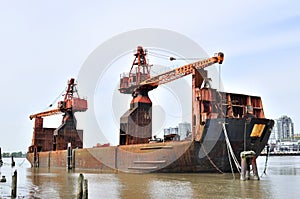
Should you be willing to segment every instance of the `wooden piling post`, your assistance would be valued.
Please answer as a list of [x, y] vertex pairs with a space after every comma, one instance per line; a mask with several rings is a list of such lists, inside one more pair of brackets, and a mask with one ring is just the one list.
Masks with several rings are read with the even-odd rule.
[[34, 163], [33, 167], [39, 167], [39, 155], [37, 151], [37, 147], [35, 145], [34, 150], [34, 161], [33, 165]]
[[77, 190], [77, 194], [76, 198], [78, 199], [82, 199], [83, 193], [83, 182], [84, 178], [83, 174], [80, 173], [79, 177], [78, 178]]
[[49, 151], [48, 154], [48, 168], [50, 168], [51, 164], [51, 151]]
[[71, 143], [68, 143], [67, 152], [67, 167], [69, 170], [72, 169], [72, 150]]
[[86, 178], [85, 180], [83, 174], [80, 174], [78, 178], [77, 191], [76, 198], [79, 199], [88, 199], [88, 181]]
[[258, 180], [260, 180], [258, 173], [256, 161], [256, 157], [253, 157], [251, 162], [252, 166], [253, 174], [253, 179]]
[[4, 176], [3, 175], [0, 181], [2, 183], [6, 182], [6, 177]]
[[75, 155], [76, 149], [73, 149], [72, 152], [72, 168], [75, 169], [75, 162], [76, 164], [75, 160], [76, 156]]
[[250, 180], [250, 168], [251, 160], [252, 156], [250, 154], [250, 157], [248, 153], [246, 156], [246, 180]]
[[256, 156], [255, 158], [256, 153], [253, 151], [244, 151], [240, 153], [241, 161], [241, 175], [240, 179], [244, 181], [245, 180], [247, 179], [248, 181], [250, 178], [250, 164], [252, 164], [252, 168], [254, 173], [254, 177], [255, 179], [259, 178], [258, 175], [256, 163]]
[[247, 164], [246, 157], [242, 155], [242, 152], [241, 155], [241, 169], [240, 180], [246, 181], [244, 180], [246, 180], [246, 176]]
[[11, 193], [11, 197], [12, 197], [16, 198], [17, 194], [17, 170], [15, 170], [13, 175], [12, 178]]
[[15, 163], [13, 155], [11, 157], [11, 166], [14, 167], [15, 165]]
[[0, 148], [0, 167], [3, 165], [2, 156], [1, 146]]
[[88, 199], [88, 180], [86, 179], [84, 179], [83, 184], [83, 199]]

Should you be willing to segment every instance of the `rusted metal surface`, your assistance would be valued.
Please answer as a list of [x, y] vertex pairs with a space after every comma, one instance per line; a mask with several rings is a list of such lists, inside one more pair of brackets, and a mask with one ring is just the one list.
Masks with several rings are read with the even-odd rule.
[[137, 88], [140, 83], [150, 78], [150, 68], [147, 62], [146, 56], [147, 54], [141, 46], [137, 46], [137, 52], [134, 54], [135, 58], [128, 74], [126, 73], [121, 74], [120, 83], [120, 92], [126, 94], [132, 94], [135, 88]]
[[56, 109], [49, 110], [35, 114], [33, 114], [29, 116], [30, 118], [31, 119], [36, 118], [40, 118], [53, 115], [57, 114], [61, 112], [60, 108], [56, 108]]
[[[267, 142], [274, 124], [272, 120], [265, 119], [262, 104], [260, 97], [230, 93], [220, 92], [210, 87], [207, 77], [207, 72], [203, 68], [214, 63], [222, 63], [225, 56], [221, 53], [206, 60], [186, 65], [173, 70], [167, 74], [162, 74], [144, 81], [141, 75], [141, 69], [146, 63], [145, 54], [139, 47], [140, 52], [137, 53], [131, 69], [137, 65], [137, 73], [121, 78], [120, 92], [125, 93], [133, 93], [133, 98], [130, 104], [130, 109], [120, 118], [120, 141], [118, 146], [111, 146], [88, 149], [75, 149], [72, 154], [72, 163], [74, 169], [91, 169], [106, 172], [116, 171], [137, 173], [160, 172], [231, 172], [225, 136], [227, 132], [235, 156], [239, 159], [239, 153], [244, 150], [253, 150], [259, 156]], [[192, 73], [192, 136], [190, 141], [149, 142], [152, 136], [152, 103], [148, 95], [149, 91], [156, 88], [160, 84], [168, 82]], [[38, 158], [39, 166], [58, 167], [66, 167], [67, 154], [66, 149], [68, 139], [77, 139], [82, 136], [74, 137], [77, 132], [74, 117], [70, 112], [66, 111], [64, 116], [62, 125], [54, 131], [54, 137], [53, 148], [58, 151], [44, 152], [45, 143], [41, 143], [42, 147], [35, 155], [31, 149], [27, 155], [30, 162], [34, 166], [34, 160]], [[37, 148], [37, 138], [43, 131], [42, 120], [36, 120], [33, 147]], [[258, 133], [253, 133], [253, 128], [258, 129], [257, 126], [261, 127]], [[145, 70], [142, 74], [148, 77], [149, 71]], [[80, 142], [71, 145], [82, 147]]]
[[194, 70], [194, 72], [192, 76], [192, 140], [198, 141], [202, 141], [201, 140], [203, 129], [203, 125], [201, 125], [203, 121], [202, 117], [203, 109], [202, 111], [201, 99], [201, 95], [199, 95], [199, 90], [201, 93], [201, 87], [204, 81], [207, 77], [207, 71], [202, 69], [198, 70]]
[[152, 136], [152, 103], [148, 95], [147, 89], [142, 91], [137, 91], [135, 96], [132, 100], [130, 104], [130, 108], [120, 119], [120, 137], [119, 144], [122, 145], [148, 143]]
[[[71, 78], [68, 82], [68, 86], [65, 94], [64, 95], [64, 100], [58, 102], [58, 107], [54, 109], [41, 112], [36, 114], [30, 115], [30, 119], [35, 118], [35, 123], [32, 141], [32, 145], [30, 146], [28, 151], [32, 152], [36, 151], [41, 152], [41, 151], [64, 150], [67, 148], [68, 143], [71, 143], [72, 148], [83, 148], [83, 130], [76, 130], [76, 120], [74, 114], [76, 112], [81, 112], [87, 110], [87, 100], [85, 99], [79, 98], [76, 87], [75, 79]], [[58, 113], [64, 113], [62, 123], [59, 127], [55, 128], [43, 128], [43, 117], [50, 116]], [[78, 97], [73, 96], [76, 93]]]
[[59, 101], [58, 104], [57, 108], [45, 111], [35, 114], [29, 115], [30, 119], [36, 118], [40, 118], [49, 116], [54, 115], [59, 113], [70, 112], [81, 112], [86, 111], [88, 107], [87, 105], [87, 101], [86, 99], [82, 99], [74, 96], [74, 93], [77, 93], [76, 87], [75, 80], [76, 79], [72, 78], [68, 81], [68, 86], [65, 94], [63, 95], [65, 96], [63, 101]]
[[[211, 119], [206, 123], [214, 128], [211, 129], [205, 128], [202, 142], [190, 141], [185, 141], [158, 143], [140, 144], [133, 145], [113, 146], [85, 149], [78, 149], [74, 150], [74, 169], [90, 169], [102, 172], [128, 172], [137, 173], [162, 172], [231, 172], [231, 168], [229, 162], [223, 130], [218, 134], [213, 134], [221, 129], [221, 119]], [[246, 131], [246, 136], [247, 140], [246, 144], [247, 150], [254, 150], [257, 157], [267, 142], [270, 135], [273, 124], [273, 120], [253, 118], [249, 122]], [[225, 121], [228, 134], [235, 156], [240, 160], [239, 154], [243, 149], [244, 125], [247, 119], [227, 118]], [[67, 154], [67, 150], [59, 150], [61, 151], [39, 152], [39, 156], [40, 166], [47, 167], [66, 167]], [[255, 124], [263, 124], [266, 126], [260, 137], [252, 138], [250, 135]], [[28, 153], [27, 158], [32, 164], [33, 158], [33, 153]]]
[[83, 146], [83, 131], [81, 130], [77, 130], [76, 127], [76, 121], [73, 112], [66, 112], [64, 116], [63, 117], [62, 125], [56, 129], [55, 129], [53, 137], [54, 138], [53, 145], [53, 150], [65, 150], [67, 147], [68, 143], [71, 143], [73, 149], [74, 148], [82, 148]]
[[72, 99], [66, 101], [66, 106], [68, 109], [71, 108], [73, 112], [83, 112], [87, 110], [88, 109], [87, 100], [78, 98], [77, 97], [73, 97]]
[[205, 68], [215, 63], [217, 63], [222, 64], [222, 63], [224, 59], [224, 54], [220, 52], [216, 56], [206, 59], [192, 63], [182, 66], [164, 73], [153, 77], [146, 80], [140, 83], [140, 86], [146, 85], [150, 85], [154, 87], [156, 87], [159, 85], [165, 84], [167, 83], [175, 80], [193, 73], [196, 70], [200, 70]]
[[[224, 54], [220, 52], [216, 56], [179, 67], [159, 75], [152, 77], [150, 75], [146, 61], [146, 53], [144, 53], [143, 48], [139, 46], [135, 55], [135, 59], [129, 73], [129, 79], [122, 77], [120, 81], [120, 93], [132, 94], [133, 98], [130, 104], [130, 109], [120, 118], [120, 145], [125, 145], [147, 143], [152, 136], [152, 103], [148, 96], [148, 92], [158, 87], [158, 86], [175, 80], [193, 73], [193, 95], [195, 98], [195, 90], [200, 88], [203, 82], [206, 77], [206, 73], [203, 69], [215, 63], [223, 64], [222, 63], [224, 59]], [[200, 124], [200, 120], [197, 116], [198, 122], [193, 118], [193, 140], [195, 136], [195, 128], [197, 128], [197, 134], [201, 129]], [[192, 103], [198, 108], [193, 111], [198, 112], [194, 116], [202, 113], [197, 103]], [[137, 65], [137, 73], [133, 77], [132, 71], [134, 65]], [[141, 76], [146, 73], [149, 76], [147, 80], [141, 81]], [[140, 73], [141, 66], [145, 66], [147, 70]], [[209, 95], [210, 99], [205, 99], [208, 104], [213, 99]], [[132, 77], [134, 82], [130, 81]], [[124, 84], [125, 80], [129, 82]], [[205, 73], [205, 77], [201, 76]], [[197, 71], [202, 71], [202, 74]], [[208, 106], [212, 106], [210, 103]]]
[[[220, 119], [212, 119], [207, 122], [207, 125], [211, 125], [212, 129], [205, 128], [203, 135], [203, 142], [189, 141], [185, 141], [158, 143], [142, 144], [104, 147], [85, 149], [76, 149], [73, 156], [75, 169], [89, 169], [96, 170], [100, 172], [111, 172], [115, 171], [140, 173], [151, 172], [231, 172], [230, 168], [224, 135], [224, 131], [219, 134], [213, 134], [221, 129]], [[258, 156], [267, 142], [270, 135], [273, 124], [272, 120], [252, 118], [246, 128], [247, 150], [253, 150]], [[244, 126], [246, 119], [228, 118], [224, 121], [228, 124], [226, 126], [233, 150], [237, 158], [239, 158], [239, 154], [243, 149]], [[61, 151], [39, 152], [39, 165], [42, 167], [66, 167], [67, 153], [66, 149]], [[263, 124], [266, 126], [260, 137], [254, 138], [250, 136], [255, 124]], [[27, 159], [32, 163], [33, 161], [33, 153], [27, 153]]]
[[35, 147], [38, 151], [49, 151], [53, 150], [53, 133], [55, 129], [56, 128], [43, 128], [43, 118], [36, 118], [35, 121], [35, 125], [32, 138], [32, 144], [29, 148], [29, 152], [33, 152]]
[[32, 144], [29, 148], [28, 152], [33, 152], [35, 147], [38, 152], [44, 151], [61, 150], [66, 150], [68, 143], [72, 143], [72, 148], [83, 148], [83, 130], [77, 130], [73, 113], [70, 113], [66, 113], [63, 118], [63, 124], [57, 128], [43, 128], [43, 118], [35, 118], [35, 125], [32, 140]]

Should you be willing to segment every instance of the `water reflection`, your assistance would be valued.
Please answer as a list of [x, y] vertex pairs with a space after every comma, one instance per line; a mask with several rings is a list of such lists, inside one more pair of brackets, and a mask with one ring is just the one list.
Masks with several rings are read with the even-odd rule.
[[271, 160], [272, 161], [270, 164], [271, 167], [268, 169], [275, 175], [300, 175], [300, 156], [283, 156], [281, 157], [271, 157], [270, 161]]
[[[296, 185], [300, 185], [300, 157], [270, 157], [268, 165], [267, 174], [259, 181], [252, 180], [248, 181], [239, 181], [239, 174], [235, 174], [235, 180], [231, 174], [137, 174], [82, 172], [88, 181], [89, 193], [89, 198], [110, 198], [115, 199], [122, 198], [147, 198], [151, 199], [164, 198], [267, 198], [294, 198], [298, 195], [298, 190]], [[65, 169], [30, 168], [23, 165], [13, 168], [18, 170], [18, 194], [19, 198], [76, 198], [77, 179], [79, 175], [79, 171], [69, 172]], [[9, 164], [3, 166], [0, 171], [2, 175], [6, 175], [8, 183], [0, 184], [0, 198], [10, 198], [10, 192], [11, 174], [13, 170]], [[259, 174], [263, 172], [264, 166], [264, 156], [258, 159]]]
[[[85, 178], [88, 179], [89, 187], [89, 198], [156, 198], [230, 198], [234, 197], [251, 198], [268, 198], [268, 192], [261, 187], [259, 181], [252, 181], [240, 182], [242, 181], [232, 179], [232, 175], [228, 174], [122, 174], [124, 173], [115, 174], [84, 173]], [[27, 176], [31, 182], [39, 187], [34, 194], [31, 195], [38, 198], [44, 198], [45, 195], [54, 198], [75, 198], [78, 173], [71, 173], [63, 169], [48, 170], [39, 168], [41, 169], [31, 169], [31, 174]], [[239, 175], [237, 175], [238, 180]]]
[[[49, 198], [47, 197], [56, 198], [76, 198], [77, 180], [80, 173], [67, 171], [67, 169], [62, 169], [58, 168], [56, 169], [34, 168], [29, 168], [27, 177], [29, 181], [33, 184], [38, 186], [38, 189], [32, 190], [30, 191], [35, 193], [30, 195], [37, 198]], [[85, 179], [88, 179], [89, 194], [89, 198], [99, 198], [101, 195], [101, 198], [120, 198], [119, 195], [120, 195], [119, 190], [121, 190], [118, 175], [114, 174], [101, 174], [91, 172], [93, 173], [84, 173]]]
[[157, 179], [149, 182], [148, 187], [150, 198], [193, 198], [193, 190], [191, 182], [187, 181], [175, 180], [167, 181], [169, 180], [163, 180]]
[[[89, 194], [89, 198], [93, 199], [94, 198], [122, 198], [121, 195], [120, 191], [124, 189], [124, 187], [120, 181], [119, 175], [115, 174], [84, 174], [85, 178], [88, 179]], [[78, 174], [76, 174], [76, 179], [78, 176]]]

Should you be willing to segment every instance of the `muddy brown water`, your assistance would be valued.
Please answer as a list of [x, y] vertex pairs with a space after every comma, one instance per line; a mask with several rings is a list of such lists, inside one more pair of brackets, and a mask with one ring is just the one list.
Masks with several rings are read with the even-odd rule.
[[[0, 169], [1, 176], [6, 176], [7, 183], [0, 183], [0, 198], [10, 198], [11, 177], [14, 170], [17, 169], [18, 173], [18, 181], [17, 198], [64, 198], [62, 199], [76, 198], [77, 181], [79, 173], [83, 173], [88, 182], [89, 199], [108, 198], [114, 199], [123, 198], [139, 198], [143, 199], [172, 198], [240, 198], [298, 198], [300, 194], [300, 156], [276, 157], [271, 156], [268, 161], [267, 174], [262, 177], [260, 181], [253, 180], [245, 181], [239, 181], [239, 174], [235, 174], [235, 178], [230, 174], [201, 174], [197, 173], [191, 174], [135, 174], [113, 173], [101, 173], [82, 171], [69, 172], [65, 169], [31, 168], [28, 162], [24, 159], [15, 159], [17, 167], [11, 168], [10, 159], [3, 158], [4, 164]], [[257, 161], [260, 176], [262, 174], [265, 164], [265, 157], [259, 157]]]

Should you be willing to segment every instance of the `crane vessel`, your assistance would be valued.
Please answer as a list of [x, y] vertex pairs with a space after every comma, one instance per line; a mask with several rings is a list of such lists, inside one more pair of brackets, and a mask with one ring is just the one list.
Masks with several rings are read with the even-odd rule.
[[[115, 146], [106, 146], [94, 148], [82, 148], [83, 131], [76, 129], [74, 111], [87, 111], [87, 100], [72, 96], [75, 89], [74, 79], [70, 79], [64, 101], [58, 102], [58, 108], [32, 115], [29, 119], [35, 119], [35, 124], [32, 142], [27, 154], [27, 158], [33, 167], [66, 167], [74, 169], [90, 169], [102, 172], [121, 172], [138, 173], [161, 172], [240, 172], [239, 164], [241, 160], [240, 153], [244, 151], [253, 151], [256, 157], [260, 155], [268, 140], [275, 121], [265, 118], [261, 97], [241, 94], [221, 92], [209, 86], [206, 68], [214, 64], [223, 64], [224, 54], [220, 52], [209, 58], [194, 62], [151, 77], [149, 65], [146, 58], [147, 53], [142, 47], [138, 45], [130, 72], [121, 75], [119, 91], [124, 94], [132, 94], [129, 110], [120, 117], [119, 145]], [[152, 105], [148, 93], [159, 86], [179, 79], [188, 75], [192, 75], [192, 119], [191, 130], [184, 139], [178, 140], [174, 134], [166, 134], [163, 139], [153, 138], [152, 130]], [[43, 128], [43, 117], [55, 114], [60, 112], [64, 113], [62, 124], [56, 129]]]

